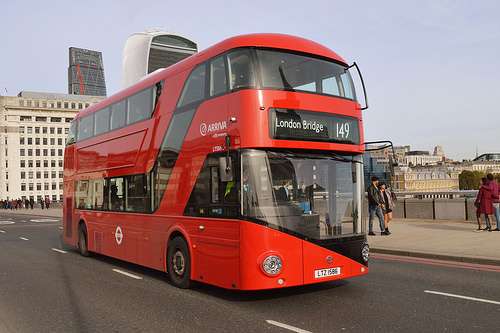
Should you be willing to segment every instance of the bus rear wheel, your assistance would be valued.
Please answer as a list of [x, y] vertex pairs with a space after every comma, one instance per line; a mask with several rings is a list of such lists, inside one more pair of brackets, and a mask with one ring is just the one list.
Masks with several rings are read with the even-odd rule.
[[79, 251], [82, 256], [87, 257], [91, 254], [88, 250], [88, 236], [87, 229], [85, 225], [85, 223], [80, 223], [78, 230], [78, 247]]
[[176, 287], [185, 289], [191, 287], [190, 273], [191, 267], [189, 250], [185, 240], [181, 237], [176, 237], [170, 241], [167, 251], [167, 269], [170, 280]]

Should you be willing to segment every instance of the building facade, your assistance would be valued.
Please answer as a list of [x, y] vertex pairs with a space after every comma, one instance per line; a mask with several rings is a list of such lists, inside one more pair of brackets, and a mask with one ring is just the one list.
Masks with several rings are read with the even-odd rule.
[[101, 52], [78, 48], [70, 47], [69, 50], [68, 86], [68, 94], [96, 96], [106, 96], [106, 87], [104, 75], [103, 61]]
[[2, 149], [0, 149], [0, 200], [29, 199], [39, 200], [48, 197], [54, 202], [62, 199], [63, 191], [63, 166], [65, 142], [72, 119], [81, 110], [105, 98], [104, 97], [28, 92], [20, 92], [18, 97], [0, 96], [0, 141]]
[[159, 69], [168, 67], [190, 56], [198, 51], [198, 46], [196, 42], [180, 35], [175, 34], [162, 31], [146, 31], [148, 32], [137, 33], [132, 35], [128, 38], [124, 47], [122, 58], [122, 87], [125, 88], [137, 82], [147, 75]]
[[495, 174], [500, 173], [500, 160], [493, 160], [489, 159], [491, 160], [481, 160], [463, 161], [460, 166], [462, 170], [475, 171], [477, 171], [485, 173], [490, 173]]
[[[401, 192], [434, 192], [457, 191], [459, 190], [459, 174], [462, 171], [454, 167], [443, 165], [436, 165], [434, 166], [408, 167], [408, 166], [397, 167], [395, 170], [396, 186], [395, 190]], [[436, 197], [436, 195], [429, 193], [429, 195], [422, 195], [422, 197]]]
[[410, 151], [403, 157], [398, 159], [398, 163], [401, 165], [416, 166], [435, 165], [443, 161], [443, 156], [439, 156], [431, 155], [426, 151]]

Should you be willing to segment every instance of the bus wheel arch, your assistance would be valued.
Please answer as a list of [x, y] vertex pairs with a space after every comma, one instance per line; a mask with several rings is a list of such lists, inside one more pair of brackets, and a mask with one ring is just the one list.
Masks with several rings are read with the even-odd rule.
[[190, 278], [191, 272], [191, 256], [188, 244], [183, 235], [179, 232], [175, 232], [170, 236], [167, 248], [166, 259], [167, 273], [172, 284], [179, 288], [186, 289], [191, 287], [192, 283]]
[[88, 230], [84, 221], [82, 219], [79, 223], [78, 229], [77, 240], [77, 245], [79, 252], [82, 256], [87, 257], [91, 255], [91, 253], [88, 249]]

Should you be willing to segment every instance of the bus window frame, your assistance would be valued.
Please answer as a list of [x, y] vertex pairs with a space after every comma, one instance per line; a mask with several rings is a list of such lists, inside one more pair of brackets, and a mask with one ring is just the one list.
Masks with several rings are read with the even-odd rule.
[[[155, 112], [164, 86], [165, 80], [161, 80], [153, 84], [115, 102], [98, 109], [82, 117], [72, 121], [68, 135], [68, 139], [66, 141], [66, 145], [69, 145], [108, 133], [151, 119]], [[144, 111], [145, 117], [130, 122], [130, 100], [132, 100], [134, 96], [138, 96], [145, 93], [149, 100], [147, 108], [151, 111]], [[108, 122], [107, 131], [96, 133], [97, 124], [96, 121], [96, 115], [107, 109], [108, 116]], [[92, 134], [82, 138], [80, 137], [82, 121], [89, 118], [92, 118]], [[113, 117], [114, 111], [115, 109], [120, 111], [119, 115], [123, 114], [123, 121], [114, 127], [113, 120], [120, 119], [117, 117]]]

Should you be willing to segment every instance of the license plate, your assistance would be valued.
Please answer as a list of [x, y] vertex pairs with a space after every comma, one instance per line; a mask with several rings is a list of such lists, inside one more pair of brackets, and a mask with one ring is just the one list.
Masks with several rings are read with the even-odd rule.
[[320, 278], [329, 277], [337, 275], [340, 275], [341, 273], [340, 267], [336, 267], [332, 268], [315, 270], [315, 278]]

